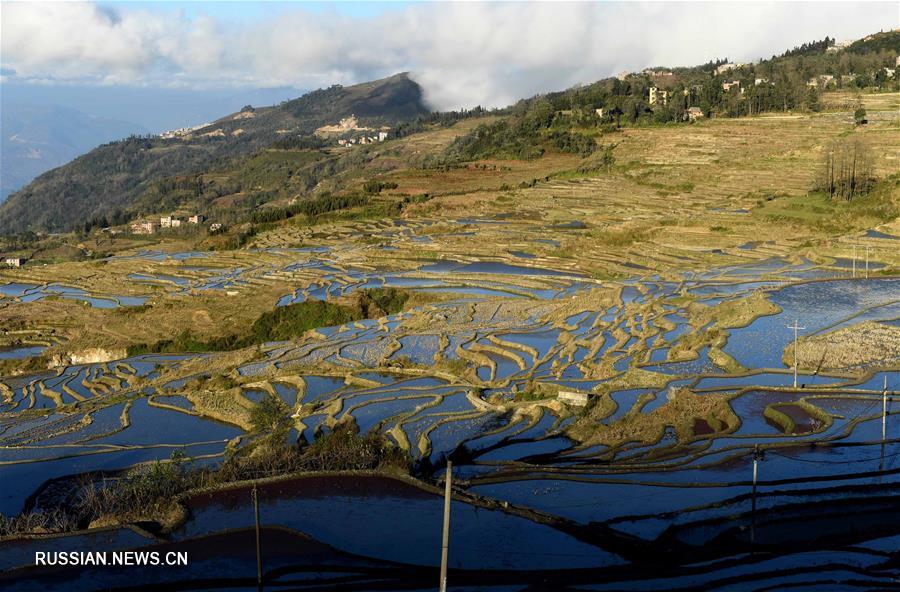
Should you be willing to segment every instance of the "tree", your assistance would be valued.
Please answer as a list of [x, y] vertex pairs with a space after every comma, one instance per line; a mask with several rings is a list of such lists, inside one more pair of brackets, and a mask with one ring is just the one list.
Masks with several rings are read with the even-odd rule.
[[285, 434], [290, 429], [291, 421], [287, 408], [283, 401], [278, 397], [268, 393], [251, 411], [250, 421], [254, 431], [261, 434]]
[[807, 92], [805, 101], [807, 109], [813, 112], [818, 112], [822, 109], [819, 101], [819, 96], [818, 92], [816, 88], [810, 87]]
[[841, 139], [835, 141], [830, 145], [816, 179], [816, 189], [827, 193], [831, 199], [842, 199], [849, 201], [857, 197], [866, 195], [874, 185], [875, 179], [873, 174], [871, 150], [867, 145], [857, 139], [850, 140]]
[[867, 123], [867, 114], [865, 108], [860, 106], [854, 111], [854, 119], [856, 125], [863, 125]]

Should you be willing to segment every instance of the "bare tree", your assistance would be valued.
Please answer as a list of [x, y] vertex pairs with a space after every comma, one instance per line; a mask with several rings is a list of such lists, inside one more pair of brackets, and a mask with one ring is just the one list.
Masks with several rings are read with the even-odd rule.
[[866, 195], [874, 185], [873, 162], [871, 150], [868, 145], [858, 139], [850, 139], [842, 138], [832, 141], [825, 154], [824, 160], [816, 179], [815, 188], [828, 194], [831, 199], [842, 199], [848, 201], [860, 196]]

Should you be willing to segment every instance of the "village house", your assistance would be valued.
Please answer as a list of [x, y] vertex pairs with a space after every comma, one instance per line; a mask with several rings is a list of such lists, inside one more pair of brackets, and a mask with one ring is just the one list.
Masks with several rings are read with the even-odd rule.
[[669, 95], [668, 91], [660, 89], [654, 86], [649, 88], [649, 104], [652, 105], [660, 104], [664, 106], [667, 105]]
[[194, 214], [196, 215], [191, 215], [188, 219], [188, 223], [193, 224], [199, 224], [205, 221], [206, 217], [200, 214]]
[[170, 215], [171, 216], [160, 217], [160, 228], [177, 228], [181, 226], [183, 222], [181, 219]]
[[211, 232], [215, 232], [219, 231], [223, 229], [223, 225], [220, 223], [211, 223], [209, 227], [209, 231]]
[[135, 222], [130, 225], [131, 231], [134, 234], [153, 234], [156, 230], [156, 226], [153, 222], [145, 221], [138, 221], [140, 222]]
[[744, 64], [734, 63], [726, 63], [718, 66], [715, 71], [716, 75], [719, 75], [730, 71], [734, 69], [742, 66]]
[[735, 80], [730, 82], [723, 82], [722, 87], [725, 92], [729, 92], [733, 88], [737, 88], [742, 91], [741, 84], [739, 80]]
[[388, 136], [388, 132], [384, 131], [380, 131], [378, 134], [378, 142], [382, 142], [386, 140]]
[[846, 41], [836, 42], [832, 45], [826, 48], [826, 53], [834, 53], [842, 51], [851, 45], [854, 42], [851, 40], [844, 40]]
[[769, 82], [767, 78], [755, 78], [754, 83], [755, 86], [759, 86], [762, 84], [768, 84], [768, 82]]
[[690, 107], [685, 114], [686, 119], [692, 122], [704, 117], [703, 111], [697, 107]]
[[855, 80], [857, 76], [855, 75], [857, 74], [846, 74], [848, 75], [843, 75], [841, 76], [841, 80], [842, 84], [846, 84], [851, 82]]
[[895, 75], [895, 71], [896, 70], [885, 67], [884, 70], [888, 79], [893, 79]]
[[4, 259], [4, 264], [8, 267], [19, 268], [25, 263], [26, 259], [22, 257], [14, 256], [9, 256]]
[[598, 117], [603, 118], [605, 114], [605, 112], [604, 108], [596, 108], [595, 111], [595, 113]]
[[587, 405], [588, 401], [588, 393], [573, 391], [563, 391], [561, 390], [558, 392], [557, 399], [568, 405], [582, 407]]

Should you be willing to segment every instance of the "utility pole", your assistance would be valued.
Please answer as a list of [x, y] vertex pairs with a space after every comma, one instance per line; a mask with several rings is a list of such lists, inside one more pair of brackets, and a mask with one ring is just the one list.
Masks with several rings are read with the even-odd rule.
[[440, 592], [446, 592], [447, 588], [447, 570], [448, 558], [449, 536], [452, 477], [452, 462], [448, 460], [445, 478], [445, 487], [442, 540], [441, 560], [440, 581], [439, 588]]
[[257, 484], [254, 482], [253, 488], [251, 492], [251, 496], [254, 504], [255, 520], [256, 555], [257, 557], [257, 587], [260, 592], [263, 590], [262, 575], [261, 548], [260, 525], [260, 520], [258, 496]]
[[797, 319], [793, 325], [788, 325], [787, 328], [794, 330], [794, 334], [793, 371], [793, 387], [797, 389], [798, 377], [798, 331], [806, 329], [805, 327], [800, 327]]
[[852, 277], [855, 278], [856, 276], [856, 270], [857, 250], [857, 246], [855, 243], [853, 246], [853, 252]]
[[865, 278], [868, 279], [869, 275], [869, 258], [870, 246], [867, 245], [865, 248], [866, 249], [865, 270]]
[[758, 444], [754, 444], [753, 459], [752, 497], [751, 524], [751, 550], [755, 543], [756, 510], [756, 499], [758, 476], [758, 463], [763, 457]]
[[887, 373], [884, 377], [883, 398], [883, 405], [882, 428], [882, 443], [884, 444], [886, 441], [886, 429], [887, 407]]

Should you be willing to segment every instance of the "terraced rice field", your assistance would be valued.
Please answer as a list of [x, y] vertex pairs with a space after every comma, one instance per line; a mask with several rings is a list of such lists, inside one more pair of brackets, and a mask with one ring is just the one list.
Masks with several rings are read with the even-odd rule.
[[[192, 263], [217, 256], [190, 255], [185, 273], [146, 271], [125, 281], [158, 284], [175, 298], [206, 289], [246, 289], [273, 276], [294, 285], [277, 303], [337, 297], [361, 288], [388, 286], [447, 292], [448, 298], [388, 317], [317, 330], [296, 341], [265, 344], [260, 353], [137, 357], [5, 380], [0, 408], [0, 469], [5, 484], [0, 509], [9, 515], [66, 495], [65, 478], [75, 473], [109, 471], [168, 456], [175, 448], [207, 463], [242, 443], [247, 411], [268, 392], [279, 395], [291, 410], [297, 439], [308, 441], [346, 421], [363, 431], [381, 431], [439, 478], [445, 459], [455, 458], [462, 540], [475, 524], [474, 507], [496, 499], [497, 530], [535, 541], [534, 528], [550, 529], [527, 554], [458, 553], [456, 566], [474, 570], [593, 568], [621, 570], [642, 547], [673, 545], [682, 553], [720, 548], [735, 550], [731, 565], [708, 573], [705, 581], [742, 577], [738, 550], [749, 544], [751, 459], [754, 445], [764, 446], [754, 539], [761, 548], [783, 544], [782, 527], [810, 504], [856, 504], [847, 491], [886, 491], [897, 484], [897, 425], [889, 418], [890, 440], [881, 444], [881, 389], [897, 390], [898, 372], [864, 365], [841, 369], [800, 368], [799, 389], [781, 358], [793, 337], [786, 325], [797, 318], [810, 334], [858, 322], [895, 323], [900, 316], [900, 282], [895, 278], [848, 279], [841, 267], [747, 249], [742, 263], [665, 278], [650, 273], [619, 281], [593, 279], [575, 269], [545, 267], [537, 256], [526, 265], [464, 258], [400, 262], [394, 269], [350, 264], [338, 248], [267, 252], [262, 263], [207, 272]], [[333, 520], [318, 527], [302, 516], [344, 516], [347, 499], [324, 494], [311, 500], [272, 491], [267, 507], [272, 516], [298, 516], [293, 527], [342, 550], [384, 560], [429, 565], [435, 557], [413, 528], [397, 553], [377, 551], [367, 539], [347, 539]], [[231, 510], [214, 519], [215, 505], [196, 512], [179, 537], [203, 537], [227, 525], [246, 528], [246, 516]], [[192, 385], [195, 378], [214, 373], [232, 374], [239, 385], [211, 400]], [[574, 407], [558, 398], [560, 390], [587, 393], [588, 407]], [[412, 225], [384, 226], [384, 240], [404, 242]], [[811, 565], [809, 556], [788, 556], [769, 569]], [[497, 548], [500, 543], [485, 543], [485, 515], [476, 512], [480, 545]], [[437, 512], [431, 493], [416, 493], [420, 503]], [[816, 550], [812, 557], [829, 565], [828, 550]], [[876, 565], [877, 553], [860, 550], [868, 565]], [[180, 259], [143, 253], [137, 256], [166, 262]]]
[[[339, 220], [313, 226], [286, 223], [257, 236], [249, 249], [223, 252], [138, 251], [105, 260], [1, 273], [0, 323], [16, 327], [3, 335], [1, 359], [50, 353], [62, 362], [52, 369], [4, 377], [0, 389], [0, 512], [11, 515], [64, 501], [82, 475], [104, 476], [183, 451], [196, 462], [213, 464], [250, 441], [250, 412], [268, 393], [282, 399], [291, 417], [291, 439], [303, 446], [343, 425], [384, 435], [414, 462], [417, 480], [367, 474], [297, 476], [260, 487], [267, 568], [273, 585], [397, 589], [429, 589], [439, 556], [440, 498], [447, 459], [453, 461], [454, 492], [451, 564], [457, 586], [501, 590], [531, 587], [592, 589], [866, 589], [895, 587], [900, 531], [896, 498], [900, 450], [900, 354], [894, 341], [842, 355], [855, 333], [889, 334], [900, 324], [900, 222], [853, 218], [839, 234], [821, 226], [805, 198], [823, 140], [848, 128], [847, 113], [705, 122], [691, 127], [623, 131], [614, 172], [576, 175], [569, 160], [519, 163], [502, 175], [534, 175], [527, 187], [472, 189], [461, 171], [436, 172], [448, 187], [401, 219]], [[190, 518], [165, 541], [126, 527], [46, 540], [60, 549], [101, 543], [111, 548], [191, 546], [193, 574], [219, 570], [222, 587], [247, 585], [256, 565], [252, 542], [252, 506], [245, 486], [189, 497]], [[228, 352], [127, 357], [122, 348], [190, 331], [202, 339], [237, 332], [274, 307], [315, 299], [335, 301], [366, 288], [408, 289], [413, 304], [395, 315], [310, 330], [297, 339]], [[889, 112], [860, 133], [878, 138], [880, 174], [890, 173], [899, 135]], [[0, 570], [29, 563], [30, 542], [0, 540]], [[109, 572], [87, 570], [66, 580], [75, 590], [116, 584]], [[400, 171], [397, 182], [431, 191], [429, 172]], [[794, 322], [802, 326], [796, 386], [792, 367]], [[159, 573], [159, 584], [187, 581], [185, 573]], [[18, 584], [40, 590], [45, 580], [24, 574]], [[233, 550], [226, 563], [215, 554]]]

